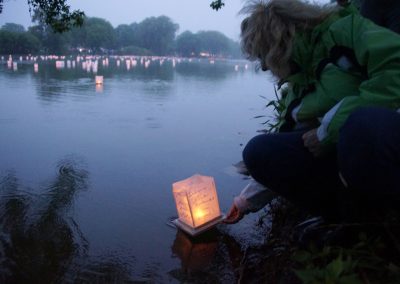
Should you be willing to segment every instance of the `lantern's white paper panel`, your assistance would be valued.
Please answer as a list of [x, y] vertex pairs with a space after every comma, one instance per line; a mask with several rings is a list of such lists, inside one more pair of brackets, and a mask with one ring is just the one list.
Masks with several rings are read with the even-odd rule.
[[212, 177], [197, 175], [195, 175], [187, 179], [177, 182], [173, 184], [173, 193], [175, 200], [179, 218], [180, 221], [191, 227], [195, 228], [200, 226], [221, 216], [217, 194], [214, 180]]

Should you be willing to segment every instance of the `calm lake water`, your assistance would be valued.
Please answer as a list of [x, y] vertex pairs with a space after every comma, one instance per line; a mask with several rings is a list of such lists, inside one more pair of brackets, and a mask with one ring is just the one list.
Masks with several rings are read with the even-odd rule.
[[235, 226], [220, 225], [217, 230], [194, 240], [166, 224], [177, 214], [172, 194], [171, 184], [197, 173], [214, 176], [222, 212], [228, 210], [234, 197], [248, 182], [235, 171], [232, 165], [240, 161], [242, 149], [248, 140], [255, 135], [266, 119], [253, 117], [267, 114], [265, 108], [266, 98], [274, 98], [273, 86], [266, 74], [254, 72], [254, 66], [244, 61], [217, 61], [211, 65], [207, 60], [177, 61], [165, 60], [161, 66], [159, 60], [151, 61], [147, 69], [139, 63], [128, 71], [124, 62], [118, 67], [114, 59], [110, 59], [108, 68], [99, 64], [98, 75], [104, 75], [104, 86], [95, 88], [94, 73], [82, 69], [80, 65], [73, 68], [56, 69], [55, 61], [39, 61], [39, 72], [34, 72], [33, 63], [18, 61], [18, 70], [12, 71], [3, 60], [0, 67], [0, 267], [0, 283], [14, 282], [47, 283], [51, 282], [118, 283], [129, 281], [142, 283], [187, 282], [228, 282], [238, 280], [240, 263], [247, 247], [260, 245], [266, 236], [255, 226], [259, 215], [253, 214]]

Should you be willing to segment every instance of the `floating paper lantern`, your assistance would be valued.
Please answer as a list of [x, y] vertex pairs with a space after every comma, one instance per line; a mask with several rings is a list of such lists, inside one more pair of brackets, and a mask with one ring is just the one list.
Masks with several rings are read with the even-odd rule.
[[195, 175], [187, 179], [173, 183], [173, 193], [178, 213], [179, 218], [173, 221], [176, 226], [193, 236], [197, 235], [213, 227], [221, 221], [223, 220], [224, 216], [220, 210], [214, 179], [212, 177], [197, 175]]
[[36, 74], [39, 70], [39, 68], [38, 63], [34, 63], [34, 71]]
[[104, 77], [102, 76], [95, 76], [95, 81], [96, 85], [103, 85]]
[[63, 69], [65, 66], [65, 62], [61, 60], [57, 60], [55, 63], [56, 65], [56, 69]]

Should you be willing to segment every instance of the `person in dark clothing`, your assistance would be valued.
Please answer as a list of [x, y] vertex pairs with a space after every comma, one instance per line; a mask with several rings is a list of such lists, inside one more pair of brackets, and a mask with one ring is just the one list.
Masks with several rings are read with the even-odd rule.
[[[376, 24], [389, 29], [397, 33], [400, 33], [400, 1], [396, 0], [360, 0], [360, 12], [362, 16], [371, 20]], [[350, 2], [346, 0], [337, 0], [338, 4], [343, 6], [348, 4]]]
[[400, 202], [400, 115], [397, 111], [400, 107], [400, 37], [387, 29], [378, 26], [360, 16], [357, 10], [350, 5], [343, 9], [323, 7], [296, 0], [269, 0], [250, 4], [245, 10], [249, 15], [242, 23], [242, 48], [251, 60], [259, 60], [263, 67], [288, 85], [288, 94], [285, 98], [284, 119], [279, 133], [259, 135], [250, 140], [243, 151], [243, 160], [253, 180], [235, 199], [225, 222], [236, 223], [247, 213], [261, 209], [275, 193], [329, 220], [335, 219], [339, 213], [339, 204], [349, 202], [355, 211], [363, 206], [374, 206], [368, 200], [376, 201], [375, 206], [383, 206], [386, 201]]

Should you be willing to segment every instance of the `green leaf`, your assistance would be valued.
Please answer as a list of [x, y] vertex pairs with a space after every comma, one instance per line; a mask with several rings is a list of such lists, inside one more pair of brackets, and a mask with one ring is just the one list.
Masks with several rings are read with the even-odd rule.
[[350, 274], [352, 275], [347, 275], [340, 278], [340, 284], [363, 284], [363, 283], [359, 278], [357, 274]]
[[215, 0], [217, 1], [213, 1], [210, 5], [211, 8], [217, 11], [223, 7], [224, 5], [225, 7], [225, 3], [223, 2], [221, 1], [223, 0]]
[[313, 270], [309, 269], [311, 270], [295, 270], [295, 273], [298, 278], [304, 283], [306, 284], [309, 283], [318, 283], [318, 281], [317, 281], [321, 273], [321, 272], [317, 270]]
[[305, 251], [298, 251], [300, 252], [296, 252], [292, 257], [293, 260], [300, 263], [304, 263], [310, 261], [311, 259], [311, 254], [309, 252]]
[[339, 257], [335, 259], [327, 265], [327, 269], [331, 275], [337, 278], [342, 274], [343, 270], [343, 262], [341, 254]]

